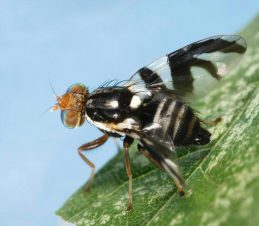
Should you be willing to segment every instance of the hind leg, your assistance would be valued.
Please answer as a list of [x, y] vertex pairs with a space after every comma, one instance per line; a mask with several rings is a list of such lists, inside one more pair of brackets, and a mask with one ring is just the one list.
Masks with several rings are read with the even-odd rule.
[[207, 121], [203, 120], [199, 120], [204, 124], [209, 126], [213, 126], [217, 124], [222, 121], [222, 117], [220, 117], [222, 116], [218, 117], [212, 120]]
[[[163, 169], [163, 166], [159, 163], [161, 162], [157, 161], [153, 155], [147, 151], [140, 145], [138, 145], [138, 150], [153, 163], [154, 163], [158, 168]], [[175, 184], [180, 196], [184, 196], [185, 194], [184, 188], [183, 187], [179, 181], [180, 180], [174, 179]]]

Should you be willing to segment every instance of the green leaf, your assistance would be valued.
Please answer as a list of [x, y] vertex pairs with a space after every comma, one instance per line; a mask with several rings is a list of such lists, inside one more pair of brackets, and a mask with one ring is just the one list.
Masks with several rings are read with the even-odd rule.
[[254, 20], [241, 34], [248, 42], [248, 50], [239, 67], [227, 78], [223, 81], [203, 99], [196, 104], [198, 110], [208, 119], [212, 119], [222, 115], [224, 121], [208, 129], [213, 133], [212, 141], [209, 145], [183, 148], [177, 150], [179, 161], [183, 174], [189, 185], [188, 195], [182, 198], [177, 194], [174, 183], [168, 175], [151, 165], [148, 160], [137, 152], [135, 146], [131, 151], [132, 166], [133, 170], [134, 208], [130, 213], [126, 211], [127, 201], [128, 181], [125, 170], [123, 153], [121, 152], [98, 172], [91, 191], [87, 193], [80, 189], [56, 213], [65, 220], [80, 226], [89, 225], [200, 225], [211, 225], [215, 226], [222, 225], [259, 225], [259, 116], [259, 16]]

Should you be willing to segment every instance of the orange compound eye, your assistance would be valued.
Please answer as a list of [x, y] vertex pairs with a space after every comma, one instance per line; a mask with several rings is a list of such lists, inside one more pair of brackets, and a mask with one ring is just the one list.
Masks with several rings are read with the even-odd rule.
[[84, 84], [80, 83], [76, 83], [72, 85], [67, 89], [66, 93], [73, 93], [82, 94], [84, 95], [88, 93], [88, 91]]
[[88, 93], [88, 91], [84, 84], [80, 83], [75, 83], [68, 88], [66, 92], [59, 100], [59, 102], [61, 110], [61, 120], [65, 127], [70, 128], [72, 129], [80, 126], [84, 123], [85, 119], [85, 115], [84, 110], [85, 109], [80, 106], [84, 106], [85, 99]]
[[53, 111], [60, 109], [61, 111], [61, 119], [64, 126], [68, 128], [75, 128], [80, 126], [84, 123], [85, 119], [85, 104], [86, 100], [88, 97], [88, 89], [81, 83], [76, 83], [69, 87], [64, 95], [60, 96], [55, 95], [58, 103], [54, 105], [51, 109]]
[[85, 119], [85, 115], [80, 112], [72, 110], [62, 110], [61, 113], [61, 119], [64, 126], [71, 129], [78, 127], [79, 127], [84, 123]]

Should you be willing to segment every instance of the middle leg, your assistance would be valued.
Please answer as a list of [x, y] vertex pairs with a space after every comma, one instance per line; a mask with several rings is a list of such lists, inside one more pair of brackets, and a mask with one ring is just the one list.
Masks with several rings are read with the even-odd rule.
[[129, 180], [127, 181], [129, 182], [128, 187], [128, 205], [127, 210], [129, 211], [131, 210], [133, 205], [132, 190], [132, 174], [130, 161], [129, 156], [129, 148], [132, 143], [133, 143], [134, 139], [131, 138], [127, 136], [124, 139], [123, 143], [125, 155], [125, 163], [127, 175]]

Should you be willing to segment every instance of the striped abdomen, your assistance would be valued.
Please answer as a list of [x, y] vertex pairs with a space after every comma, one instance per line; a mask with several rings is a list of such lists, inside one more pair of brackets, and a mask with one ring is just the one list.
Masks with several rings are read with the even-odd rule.
[[173, 141], [174, 145], [179, 146], [183, 145], [196, 144], [205, 144], [209, 143], [210, 139], [210, 133], [205, 129], [200, 127], [200, 122], [196, 115], [194, 114], [192, 109], [188, 106], [179, 100], [164, 97], [164, 98], [159, 101], [152, 101], [145, 107], [147, 108], [149, 104], [153, 104], [153, 109], [156, 102], [155, 112], [154, 110], [152, 122], [160, 124], [162, 128], [161, 136], [170, 136]]

